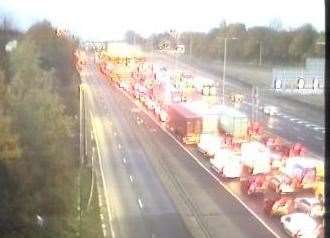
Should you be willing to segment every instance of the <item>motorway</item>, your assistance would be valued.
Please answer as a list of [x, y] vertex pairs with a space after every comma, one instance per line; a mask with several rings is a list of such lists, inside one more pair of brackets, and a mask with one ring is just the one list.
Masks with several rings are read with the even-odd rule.
[[87, 108], [92, 112], [96, 126], [95, 135], [98, 141], [98, 148], [100, 152], [102, 171], [108, 198], [112, 220], [110, 225], [111, 229], [112, 237], [139, 237], [144, 238], [149, 237], [153, 238], [164, 237], [192, 237], [186, 228], [176, 210], [174, 205], [148, 161], [150, 156], [144, 150], [141, 142], [134, 133], [138, 128], [133, 118], [123, 113], [125, 108], [120, 100], [113, 96], [107, 85], [98, 76], [93, 66], [89, 64], [90, 70], [85, 82], [89, 87], [91, 94], [86, 103]]
[[[201, 228], [203, 234], [197, 237], [264, 237], [274, 237], [273, 233], [268, 229], [222, 186], [204, 169], [193, 158], [186, 150], [181, 147], [137, 106], [133, 101], [126, 97], [114, 86], [110, 85], [102, 79], [93, 64], [89, 63], [87, 67], [87, 73], [83, 81], [90, 88], [90, 94], [85, 105], [93, 115], [95, 134], [97, 138], [101, 171], [103, 177], [111, 227], [113, 237], [191, 237], [191, 233], [184, 220], [194, 220]], [[183, 214], [180, 206], [165, 177], [170, 178], [171, 183], [183, 201], [184, 206], [190, 208]], [[286, 237], [278, 225], [271, 226], [280, 237]], [[160, 171], [164, 172], [164, 176], [160, 176]]]
[[[259, 106], [266, 105], [271, 105], [278, 106], [280, 110], [279, 115], [271, 117], [264, 115], [261, 108], [259, 108], [257, 115], [258, 120], [265, 125], [265, 128], [271, 133], [279, 136], [292, 143], [301, 143], [306, 146], [311, 153], [321, 159], [324, 159], [325, 144], [324, 141], [325, 132], [324, 123], [324, 119], [325, 113], [298, 105], [297, 103], [274, 96], [271, 91], [267, 92], [260, 92]], [[227, 93], [230, 92], [240, 93], [244, 95], [246, 99], [240, 109], [245, 112], [249, 117], [252, 113], [251, 89], [248, 89], [246, 85], [243, 85], [239, 82], [234, 80], [227, 76], [227, 80], [225, 84]], [[198, 76], [210, 78], [221, 85], [219, 78], [214, 75], [180, 62], [175, 63], [179, 69], [194, 73], [194, 76]], [[175, 69], [173, 60], [157, 55], [153, 55], [152, 61], [165, 66], [171, 70]]]

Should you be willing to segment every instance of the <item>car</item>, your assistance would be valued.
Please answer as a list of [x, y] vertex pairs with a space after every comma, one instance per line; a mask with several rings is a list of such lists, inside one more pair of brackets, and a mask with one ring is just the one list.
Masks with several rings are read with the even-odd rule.
[[119, 83], [119, 87], [122, 88], [124, 87], [124, 81], [120, 81]]
[[277, 174], [279, 175], [271, 176], [268, 180], [268, 189], [269, 189], [278, 193], [291, 193], [295, 192], [295, 188], [293, 184], [292, 185], [291, 180], [289, 177], [282, 174]]
[[234, 103], [242, 103], [244, 99], [244, 95], [240, 94], [234, 94], [230, 96], [231, 101]]
[[271, 215], [276, 216], [281, 216], [286, 215], [294, 211], [294, 199], [289, 197], [281, 197], [281, 198], [274, 202], [274, 203], [271, 210]]
[[147, 108], [152, 111], [153, 109], [154, 111], [155, 106], [155, 102], [154, 101], [150, 99], [151, 100], [148, 100]]
[[157, 104], [155, 104], [154, 111], [156, 115], [159, 115], [161, 110], [161, 107]]
[[144, 93], [140, 93], [139, 96], [140, 101], [144, 104], [147, 98], [147, 97]]
[[317, 238], [318, 236], [317, 231], [318, 225], [315, 219], [304, 213], [293, 213], [286, 215], [282, 216], [280, 220], [283, 227], [286, 232], [290, 237], [309, 238]]
[[256, 196], [261, 195], [263, 195], [266, 190], [266, 177], [263, 175], [254, 175], [249, 178], [247, 190], [247, 194], [250, 195]]
[[273, 116], [278, 115], [279, 111], [279, 109], [277, 107], [269, 105], [265, 106], [264, 105], [263, 110], [264, 114], [271, 116]]
[[159, 117], [160, 117], [160, 121], [162, 122], [166, 122], [168, 118], [168, 115], [166, 111], [162, 109], [160, 112]]
[[313, 197], [302, 197], [300, 198], [296, 198], [294, 201], [295, 206], [294, 204], [296, 210], [299, 211], [306, 213], [313, 217], [322, 217], [324, 214], [324, 205], [320, 203], [320, 202], [317, 198]]

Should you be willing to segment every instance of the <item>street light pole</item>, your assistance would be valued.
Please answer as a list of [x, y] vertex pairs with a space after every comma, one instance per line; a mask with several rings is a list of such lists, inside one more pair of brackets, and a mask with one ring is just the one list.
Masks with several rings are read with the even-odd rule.
[[190, 60], [190, 64], [192, 61], [192, 34], [190, 34], [189, 50]]
[[262, 56], [262, 43], [263, 42], [259, 41], [259, 66], [261, 66]]
[[222, 104], [225, 104], [225, 98], [224, 94], [225, 88], [225, 82], [226, 66], [226, 62], [227, 46], [227, 38], [225, 38], [224, 43], [224, 57], [223, 64], [224, 62], [223, 69], [223, 73], [222, 88]]
[[225, 88], [225, 82], [226, 70], [226, 66], [227, 50], [227, 42], [228, 38], [230, 40], [234, 40], [239, 39], [235, 37], [227, 38], [228, 37], [224, 38], [224, 58], [223, 63], [224, 63], [223, 67], [223, 71], [222, 88], [222, 104], [225, 104], [225, 94], [224, 96]]

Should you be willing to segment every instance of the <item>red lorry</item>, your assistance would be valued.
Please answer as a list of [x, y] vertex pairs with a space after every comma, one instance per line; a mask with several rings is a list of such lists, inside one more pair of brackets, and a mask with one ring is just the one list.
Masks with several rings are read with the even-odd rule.
[[202, 118], [198, 115], [192, 112], [184, 106], [184, 103], [178, 103], [176, 104], [172, 104], [168, 106], [168, 125], [171, 131], [173, 131], [176, 135], [180, 137], [181, 141], [185, 144], [195, 144], [199, 143], [200, 135], [202, 127]]

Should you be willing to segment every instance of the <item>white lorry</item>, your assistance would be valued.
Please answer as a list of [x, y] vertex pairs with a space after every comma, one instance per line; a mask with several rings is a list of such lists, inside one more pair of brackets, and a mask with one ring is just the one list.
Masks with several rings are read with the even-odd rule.
[[242, 168], [240, 155], [229, 150], [230, 149], [224, 149], [224, 148], [216, 151], [214, 158], [210, 159], [211, 167], [217, 174], [223, 177], [228, 178], [236, 178], [240, 177]]
[[216, 150], [220, 149], [224, 144], [222, 138], [215, 134], [201, 134], [200, 137], [200, 141], [197, 146], [199, 151], [205, 155], [207, 159], [208, 158], [213, 157], [215, 154]]
[[241, 149], [242, 163], [252, 169], [254, 175], [257, 174], [265, 174], [270, 172], [271, 171], [272, 159], [272, 155], [270, 151], [265, 145], [261, 143], [256, 141], [252, 141], [252, 142], [243, 143], [241, 147]]

